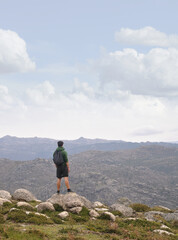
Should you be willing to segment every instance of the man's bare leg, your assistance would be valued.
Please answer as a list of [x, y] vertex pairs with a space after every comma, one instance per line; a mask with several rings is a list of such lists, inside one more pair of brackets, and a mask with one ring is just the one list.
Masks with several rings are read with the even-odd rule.
[[60, 191], [61, 180], [62, 179], [58, 178], [57, 183], [57, 191]]
[[68, 188], [66, 189], [70, 189], [69, 181], [68, 177], [64, 177], [66, 187]]

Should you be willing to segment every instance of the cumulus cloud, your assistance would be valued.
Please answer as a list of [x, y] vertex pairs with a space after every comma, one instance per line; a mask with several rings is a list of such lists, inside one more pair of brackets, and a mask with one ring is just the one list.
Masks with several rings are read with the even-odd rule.
[[173, 35], [175, 34], [168, 35], [155, 29], [155, 28], [148, 26], [143, 28], [134, 30], [135, 29], [125, 28], [121, 28], [121, 30], [115, 33], [115, 39], [120, 43], [128, 44], [133, 45], [142, 45], [156, 47], [154, 46], [161, 47], [178, 47], [178, 35]]
[[43, 83], [38, 85], [33, 88], [27, 89], [27, 94], [31, 101], [32, 101], [37, 104], [41, 105], [46, 104], [46, 103], [55, 93], [55, 89], [53, 85], [48, 81], [44, 81]]
[[5, 109], [9, 108], [13, 101], [12, 102], [12, 97], [10, 95], [7, 87], [3, 85], [0, 85], [0, 109]]
[[115, 88], [124, 91], [129, 91], [133, 94], [142, 95], [150, 95], [159, 97], [163, 97], [178, 96], [178, 50], [174, 48], [165, 49], [161, 48], [152, 48], [149, 52], [144, 54], [138, 52], [134, 49], [126, 49], [119, 51], [111, 52], [102, 56], [99, 60], [96, 60], [91, 63], [91, 69], [99, 76], [99, 80], [101, 84], [107, 86], [113, 82]]
[[25, 72], [30, 71], [35, 69], [35, 64], [29, 57], [27, 52], [26, 45], [25, 41], [21, 38], [19, 36], [16, 32], [8, 30], [4, 30], [0, 29], [0, 73], [21, 72]]

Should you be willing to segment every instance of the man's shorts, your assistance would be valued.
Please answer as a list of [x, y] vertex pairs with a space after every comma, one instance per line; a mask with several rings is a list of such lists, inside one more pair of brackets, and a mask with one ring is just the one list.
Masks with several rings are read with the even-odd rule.
[[66, 164], [62, 164], [61, 166], [57, 166], [56, 176], [57, 178], [68, 177], [68, 169]]

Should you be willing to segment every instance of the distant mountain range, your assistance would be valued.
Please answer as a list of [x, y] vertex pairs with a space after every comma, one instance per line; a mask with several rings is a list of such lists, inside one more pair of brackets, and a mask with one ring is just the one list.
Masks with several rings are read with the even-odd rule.
[[[0, 158], [7, 158], [13, 160], [17, 160], [21, 161], [28, 160], [32, 160], [38, 158], [51, 158], [53, 153], [57, 146], [57, 140], [46, 138], [40, 138], [36, 137], [32, 138], [21, 138], [9, 136], [4, 137], [0, 138]], [[76, 154], [82, 152], [91, 150], [102, 151], [111, 151], [122, 150], [135, 149], [142, 146], [157, 145], [169, 147], [178, 147], [177, 143], [153, 142], [139, 142], [141, 143], [133, 142], [127, 142], [119, 140], [115, 140], [93, 139], [88, 139], [82, 137], [76, 140], [64, 140], [64, 145], [69, 155]]]
[[[134, 149], [115, 151], [88, 151], [76, 154], [69, 157], [71, 171], [70, 178], [71, 188], [79, 194], [83, 195], [92, 201], [100, 201], [110, 205], [116, 201], [119, 197], [128, 197], [133, 202], [139, 202], [151, 205], [161, 205], [176, 209], [178, 196], [178, 147], [168, 147], [157, 145], [149, 145], [147, 146], [141, 146]], [[45, 200], [56, 192], [56, 169], [51, 159], [40, 159], [25, 161], [14, 161], [0, 158], [0, 189], [4, 189], [12, 193], [19, 188], [26, 188], [35, 194], [38, 199]], [[84, 142], [82, 146], [87, 145], [85, 138], [74, 141], [76, 147]], [[65, 193], [64, 181], [62, 181], [62, 187], [61, 191]], [[51, 140], [54, 148], [56, 141]], [[14, 138], [14, 143], [20, 139]], [[30, 139], [28, 144], [32, 144], [32, 139]], [[47, 139], [45, 144], [49, 144], [49, 139]], [[36, 139], [37, 144], [41, 139]], [[24, 139], [25, 144], [28, 139]], [[45, 142], [45, 138], [40, 141]], [[26, 143], [24, 149], [26, 149]]]

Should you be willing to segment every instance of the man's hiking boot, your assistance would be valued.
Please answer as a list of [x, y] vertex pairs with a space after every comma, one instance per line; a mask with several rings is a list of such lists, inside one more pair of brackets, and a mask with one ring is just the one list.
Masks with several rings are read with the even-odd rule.
[[68, 193], [72, 193], [74, 192], [70, 189], [68, 189], [67, 191]]
[[60, 194], [60, 191], [57, 191], [57, 194]]

